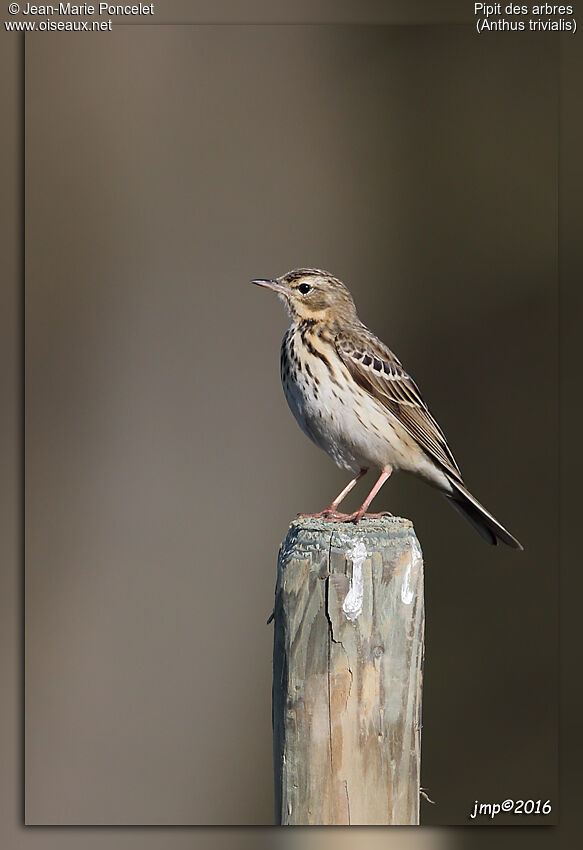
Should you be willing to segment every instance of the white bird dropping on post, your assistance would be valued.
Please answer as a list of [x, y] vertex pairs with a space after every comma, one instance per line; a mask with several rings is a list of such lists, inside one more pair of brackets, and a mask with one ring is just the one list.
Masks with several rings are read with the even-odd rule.
[[342, 609], [348, 619], [353, 620], [357, 618], [362, 612], [363, 596], [364, 590], [363, 586], [362, 567], [367, 555], [366, 547], [362, 541], [358, 540], [354, 544], [349, 556], [352, 563], [352, 574], [349, 591], [344, 600]]

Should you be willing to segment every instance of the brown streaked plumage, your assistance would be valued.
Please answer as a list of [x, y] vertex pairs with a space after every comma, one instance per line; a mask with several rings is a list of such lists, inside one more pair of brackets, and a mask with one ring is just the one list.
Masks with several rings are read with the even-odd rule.
[[[487, 541], [494, 544], [499, 540], [514, 548], [523, 547], [471, 494], [465, 486], [460, 471], [441, 429], [431, 414], [417, 386], [394, 354], [359, 320], [351, 293], [342, 282], [327, 272], [316, 269], [296, 269], [277, 279], [257, 279], [253, 283], [274, 290], [284, 303], [292, 321], [281, 345], [281, 378], [286, 399], [301, 429], [340, 466], [351, 470], [355, 476], [327, 509], [315, 515], [335, 521], [359, 521], [365, 514], [372, 500], [394, 469], [402, 469], [422, 477], [442, 492], [454, 506]], [[346, 515], [337, 510], [342, 500], [371, 466], [380, 469], [380, 476], [358, 511]]]

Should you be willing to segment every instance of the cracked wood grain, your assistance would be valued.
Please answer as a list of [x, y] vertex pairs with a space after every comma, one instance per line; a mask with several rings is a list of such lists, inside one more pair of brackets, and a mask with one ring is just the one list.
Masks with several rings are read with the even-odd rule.
[[293, 521], [279, 554], [274, 614], [273, 726], [276, 823], [284, 825], [356, 825], [417, 824], [419, 816], [422, 669], [424, 628], [423, 567], [420, 547], [410, 522], [393, 516], [342, 526], [311, 519]]

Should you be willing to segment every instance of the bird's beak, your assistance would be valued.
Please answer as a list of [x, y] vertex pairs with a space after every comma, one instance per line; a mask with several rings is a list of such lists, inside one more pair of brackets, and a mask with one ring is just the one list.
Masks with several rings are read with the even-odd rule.
[[270, 289], [276, 292], [287, 296], [290, 295], [290, 289], [277, 281], [273, 279], [255, 279], [250, 282], [256, 285]]

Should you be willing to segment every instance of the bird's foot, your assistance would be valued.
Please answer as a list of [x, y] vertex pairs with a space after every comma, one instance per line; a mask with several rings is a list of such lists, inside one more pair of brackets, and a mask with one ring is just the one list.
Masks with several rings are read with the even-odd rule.
[[358, 523], [362, 518], [373, 519], [378, 519], [384, 516], [393, 516], [393, 514], [387, 511], [383, 511], [376, 513], [369, 513], [361, 512], [361, 510], [357, 510], [351, 514], [344, 515], [343, 522], [351, 522]]
[[351, 522], [358, 523], [362, 518], [377, 519], [387, 516], [394, 516], [390, 511], [383, 511], [376, 513], [365, 513], [360, 510], [350, 513], [345, 513], [337, 511], [331, 508], [328, 508], [322, 511], [313, 513], [305, 513], [297, 514], [297, 519], [306, 518], [316, 518], [331, 522], [339, 522], [346, 523]]
[[326, 520], [332, 522], [347, 522], [352, 515], [339, 512], [331, 508], [328, 508], [322, 511], [314, 513], [303, 513], [297, 514], [297, 519], [306, 518], [316, 518]]

